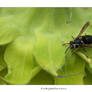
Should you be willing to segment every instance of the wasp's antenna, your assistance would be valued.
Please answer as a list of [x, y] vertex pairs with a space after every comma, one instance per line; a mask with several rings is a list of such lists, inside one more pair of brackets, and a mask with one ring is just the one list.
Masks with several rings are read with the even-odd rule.
[[63, 45], [65, 46], [66, 44], [70, 44], [68, 43], [64, 43]]
[[75, 39], [73, 36], [71, 37], [74, 39]]
[[62, 76], [57, 76], [57, 78], [63, 78], [71, 76], [73, 76], [82, 74], [86, 74], [83, 72], [79, 72], [81, 73], [75, 73], [69, 74]]

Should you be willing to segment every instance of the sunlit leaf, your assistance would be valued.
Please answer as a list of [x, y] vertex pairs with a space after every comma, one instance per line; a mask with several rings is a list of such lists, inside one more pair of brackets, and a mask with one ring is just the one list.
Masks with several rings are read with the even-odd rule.
[[5, 60], [7, 64], [8, 68], [8, 73], [5, 78], [6, 80], [7, 81], [11, 83], [12, 84], [26, 84], [32, 77], [33, 76], [38, 72], [40, 71], [40, 68], [35, 64], [34, 59], [32, 52], [33, 45], [31, 44], [34, 44], [26, 39], [22, 38], [21, 38], [19, 39], [18, 39], [8, 46], [5, 52]]
[[54, 83], [54, 81], [53, 76], [52, 76], [48, 73], [45, 71], [41, 70], [32, 80], [27, 84], [30, 85], [53, 85]]
[[[85, 67], [86, 67], [89, 72], [92, 73], [92, 53], [91, 55], [92, 49], [90, 48], [85, 48], [86, 52], [80, 49], [77, 51], [72, 55], [71, 54], [72, 50], [71, 47], [67, 53], [65, 53], [67, 47], [69, 47], [69, 44], [68, 44], [64, 46], [63, 44], [75, 40], [71, 38], [73, 37], [76, 38], [84, 24], [88, 21], [90, 22], [90, 26], [87, 29], [82, 35], [86, 35], [85, 34], [91, 35], [92, 33], [92, 8], [0, 8], [0, 45], [3, 45], [1, 46], [0, 47], [0, 64], [4, 64], [7, 67], [8, 71], [3, 77], [3, 79], [7, 82], [11, 84], [28, 84], [28, 83], [32, 84], [30, 80], [34, 81], [33, 84], [36, 84], [36, 79], [37, 81], [38, 85], [41, 80], [39, 80], [39, 75], [41, 78], [41, 74], [42, 76], [46, 74], [47, 76], [51, 75], [48, 80], [51, 80], [50, 84], [52, 84], [52, 80], [54, 79], [53, 83], [58, 84], [83, 84], [84, 79]], [[67, 74], [67, 77], [59, 78], [56, 77], [60, 75], [61, 76], [66, 76]], [[4, 70], [3, 66], [0, 66], [0, 70], [2, 71]], [[77, 74], [79, 73], [79, 75], [68, 76], [68, 75]], [[85, 79], [89, 80], [92, 79], [88, 77]], [[44, 72], [40, 72], [41, 69], [45, 71]], [[44, 77], [42, 78], [47, 80], [48, 79]], [[86, 74], [90, 75], [87, 73], [86, 73]], [[44, 84], [44, 82], [41, 83]]]
[[83, 80], [85, 72], [85, 63], [80, 57], [73, 54], [72, 56], [72, 52], [71, 54], [70, 52], [66, 55], [65, 64], [59, 71], [59, 75], [56, 79], [55, 77], [55, 84], [60, 84], [64, 85], [69, 84], [73, 85], [73, 84], [77, 85], [75, 84], [83, 84]]
[[62, 49], [62, 46], [60, 38], [61, 40], [61, 36], [58, 34], [37, 34], [37, 40], [34, 50], [35, 48], [35, 56], [39, 65], [44, 69], [54, 75], [57, 76], [57, 75], [56, 71], [65, 63], [63, 62], [64, 60], [63, 56], [64, 57], [61, 53], [62, 51], [64, 54], [64, 49]]

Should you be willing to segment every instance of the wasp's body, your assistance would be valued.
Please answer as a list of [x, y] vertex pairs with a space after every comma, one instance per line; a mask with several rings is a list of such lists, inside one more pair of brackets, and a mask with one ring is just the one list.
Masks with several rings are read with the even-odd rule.
[[71, 41], [67, 44], [71, 45], [66, 49], [66, 52], [69, 48], [73, 49], [77, 49], [81, 47], [92, 47], [92, 35], [87, 35], [81, 36], [81, 35], [85, 30], [88, 26], [89, 24], [89, 22], [87, 22], [83, 27], [80, 32], [78, 36], [72, 41]]
[[[74, 50], [75, 52], [78, 48], [85, 47], [91, 47], [92, 49], [92, 35], [87, 35], [81, 36], [81, 35], [85, 30], [88, 26], [89, 24], [89, 22], [87, 22], [82, 28], [80, 32], [76, 38], [72, 38], [75, 40], [68, 42], [70, 43], [66, 43], [63, 45], [68, 44], [69, 44], [69, 47], [66, 49], [65, 54], [69, 48]], [[83, 74], [86, 74], [82, 72], [80, 73], [73, 73], [68, 75], [60, 76], [56, 76], [60, 78], [76, 75]], [[86, 56], [88, 57], [87, 54]]]
[[[92, 49], [92, 35], [87, 35], [81, 36], [81, 35], [85, 30], [88, 26], [89, 24], [89, 22], [87, 22], [82, 28], [80, 32], [76, 38], [72, 38], [75, 40], [68, 42], [70, 43], [66, 43], [63, 45], [68, 44], [69, 44], [69, 47], [66, 49], [65, 54], [69, 48], [75, 50], [75, 52], [78, 48], [85, 47], [91, 47]], [[84, 74], [86, 74], [82, 72], [80, 73], [76, 73], [62, 76], [57, 76], [61, 78], [75, 75]], [[87, 55], [87, 57], [88, 57], [88, 56]]]
[[92, 44], [92, 36], [90, 35], [84, 35], [86, 36], [82, 36], [78, 38], [77, 37], [74, 41], [70, 41], [70, 48], [77, 48], [82, 47], [86, 47]]

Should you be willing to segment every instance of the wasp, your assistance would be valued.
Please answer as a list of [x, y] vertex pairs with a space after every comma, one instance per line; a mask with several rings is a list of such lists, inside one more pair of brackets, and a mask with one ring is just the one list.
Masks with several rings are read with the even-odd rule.
[[66, 49], [65, 54], [67, 52], [69, 48], [74, 49], [74, 51], [75, 51], [82, 47], [89, 47], [90, 48], [91, 47], [92, 49], [92, 35], [87, 35], [81, 36], [82, 34], [85, 30], [86, 28], [87, 30], [88, 25], [89, 27], [90, 22], [86, 22], [82, 28], [79, 34], [78, 35], [75, 39], [73, 38], [75, 40], [68, 42], [70, 43], [66, 43], [64, 44], [69, 44], [69, 47]]
[[[72, 38], [75, 40], [68, 42], [70, 43], [66, 43], [63, 45], [68, 44], [69, 44], [69, 47], [66, 49], [65, 54], [67, 52], [69, 48], [70, 48], [76, 51], [77, 50], [82, 47], [82, 48], [85, 47], [91, 47], [92, 49], [92, 35], [87, 35], [81, 36], [84, 31], [86, 30], [90, 23], [91, 22], [86, 22], [82, 28], [80, 32], [76, 38], [74, 39], [74, 37]], [[75, 75], [84, 74], [86, 73], [81, 72], [79, 73], [74, 73], [67, 75], [61, 76], [57, 76], [58, 78], [62, 78]], [[87, 54], [86, 56], [88, 57]]]

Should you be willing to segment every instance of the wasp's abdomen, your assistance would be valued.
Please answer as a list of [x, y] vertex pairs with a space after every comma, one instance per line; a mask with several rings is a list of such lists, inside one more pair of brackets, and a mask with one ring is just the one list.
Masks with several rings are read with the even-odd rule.
[[92, 36], [88, 35], [82, 36], [82, 39], [81, 39], [84, 43], [85, 44], [92, 44]]

